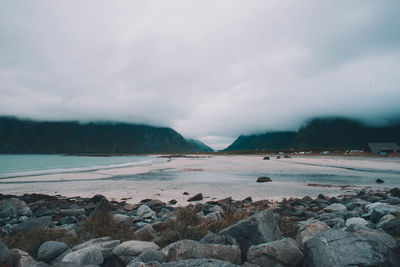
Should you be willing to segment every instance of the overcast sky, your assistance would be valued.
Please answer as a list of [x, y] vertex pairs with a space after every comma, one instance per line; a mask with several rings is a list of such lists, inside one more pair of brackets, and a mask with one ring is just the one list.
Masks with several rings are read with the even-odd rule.
[[226, 146], [239, 135], [274, 130], [296, 130], [305, 119], [318, 116], [349, 116], [379, 123], [400, 113], [400, 1], [370, 0], [295, 1], [269, 0], [167, 1], [63, 0], [0, 0], [0, 113], [37, 119], [66, 120], [114, 120], [172, 127], [185, 136], [197, 138], [218, 149]]

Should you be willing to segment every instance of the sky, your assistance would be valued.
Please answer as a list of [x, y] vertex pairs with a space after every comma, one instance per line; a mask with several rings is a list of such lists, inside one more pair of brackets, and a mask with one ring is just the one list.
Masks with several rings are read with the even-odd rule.
[[360, 119], [370, 123], [381, 124], [400, 115], [400, 1], [368, 0], [295, 1], [269, 0], [168, 1], [138, 0], [57, 0], [1, 0], [0, 5], [0, 115], [9, 115], [44, 120], [119, 121], [172, 127], [186, 137], [199, 139], [216, 149], [224, 148], [240, 135], [279, 130], [296, 130], [306, 119], [324, 116], [342, 116]]

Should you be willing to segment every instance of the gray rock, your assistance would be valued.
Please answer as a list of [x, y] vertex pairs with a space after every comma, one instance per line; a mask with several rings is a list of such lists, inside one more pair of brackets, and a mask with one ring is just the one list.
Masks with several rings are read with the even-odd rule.
[[155, 212], [146, 205], [142, 205], [138, 208], [137, 212], [137, 216], [139, 216], [143, 218], [155, 218], [156, 214]]
[[391, 205], [384, 203], [378, 202], [374, 202], [376, 203], [372, 203], [365, 206], [368, 211], [369, 211], [370, 215], [372, 215], [373, 211], [380, 212], [378, 213], [385, 214], [396, 214], [400, 213], [400, 207], [395, 205]]
[[195, 195], [187, 200], [188, 202], [197, 201], [203, 200], [203, 196], [202, 193], [199, 193]]
[[400, 198], [398, 197], [389, 196], [388, 195], [387, 200], [389, 203], [389, 204], [393, 205], [397, 205], [400, 204]]
[[147, 224], [147, 225], [136, 231], [135, 230], [135, 235], [136, 239], [143, 241], [150, 241], [154, 240], [157, 236], [157, 233], [150, 224]]
[[347, 227], [353, 224], [356, 224], [366, 226], [369, 224], [365, 219], [357, 217], [352, 217], [354, 218], [350, 218], [346, 220], [346, 225]]
[[63, 226], [64, 225], [72, 224], [76, 222], [77, 220], [75, 216], [67, 216], [62, 218], [61, 217], [60, 222]]
[[365, 225], [355, 224], [350, 224], [346, 229], [347, 232], [357, 232], [361, 230], [364, 230], [369, 231], [372, 229]]
[[221, 217], [221, 213], [218, 211], [214, 212], [213, 212], [203, 216], [202, 219], [206, 221], [208, 223], [217, 222]]
[[144, 250], [149, 249], [153, 249], [158, 250], [159, 248], [156, 244], [152, 242], [142, 241], [133, 240], [131, 241], [127, 241], [122, 243], [113, 249], [112, 253], [118, 256], [123, 260], [125, 264], [127, 264], [133, 260], [133, 258], [141, 254]]
[[130, 224], [131, 222], [131, 218], [129, 216], [121, 214], [114, 214], [113, 216], [112, 214], [112, 219], [114, 223], [119, 224], [121, 223], [126, 224]]
[[40, 246], [37, 253], [37, 258], [40, 262], [41, 261], [49, 262], [56, 258], [63, 253], [68, 249], [68, 247], [65, 243], [56, 241], [47, 241]]
[[102, 267], [126, 267], [126, 264], [116, 255], [112, 254], [104, 258], [104, 261]]
[[31, 210], [24, 201], [21, 200], [16, 198], [11, 198], [7, 200], [17, 209], [17, 214], [20, 216], [32, 216], [32, 212]]
[[241, 260], [241, 252], [239, 246], [229, 246], [214, 244], [205, 244], [192, 240], [180, 240], [165, 247], [162, 251], [167, 257], [168, 262], [194, 258], [196, 259], [209, 258], [218, 259], [236, 264], [240, 264]]
[[79, 209], [62, 209], [60, 210], [60, 214], [64, 216], [77, 216], [81, 215], [85, 213], [85, 209], [81, 208], [77, 208]]
[[7, 246], [0, 240], [0, 266], [12, 266], [12, 258], [9, 251]]
[[167, 258], [165, 254], [158, 250], [152, 249], [147, 249], [141, 253], [138, 257], [141, 261], [146, 263], [151, 262], [158, 262], [160, 263], [167, 262]]
[[17, 225], [14, 229], [16, 231], [28, 231], [33, 228], [36, 227], [48, 228], [52, 219], [52, 216], [42, 216], [44, 217], [35, 218], [25, 221]]
[[301, 266], [304, 258], [303, 254], [300, 249], [296, 246], [296, 242], [290, 238], [286, 238], [280, 240], [274, 241], [267, 243], [260, 244], [255, 246], [251, 246], [248, 251], [247, 260], [250, 263], [256, 264], [262, 267], [276, 266], [289, 267], [294, 267]]
[[328, 205], [328, 206], [324, 208], [324, 211], [333, 213], [344, 212], [347, 210], [346, 206], [340, 203], [333, 203], [335, 204]]
[[335, 227], [340, 228], [345, 226], [345, 221], [341, 218], [335, 218], [331, 219], [322, 221], [325, 222], [328, 226], [333, 227]]
[[92, 239], [83, 243], [77, 245], [72, 248], [73, 252], [84, 248], [93, 246], [98, 247], [101, 251], [104, 258], [110, 256], [112, 253], [113, 249], [119, 245], [120, 244], [120, 240], [113, 240], [109, 237], [104, 237], [100, 238]]
[[319, 215], [319, 220], [324, 221], [326, 220], [338, 218], [338, 215], [337, 215], [333, 213], [323, 213]]
[[238, 246], [239, 244], [232, 236], [228, 235], [226, 236], [218, 235], [212, 232], [210, 232], [202, 238], [199, 242], [205, 244], [211, 244], [230, 245], [236, 245]]
[[102, 253], [99, 247], [95, 246], [91, 246], [89, 247], [83, 248], [79, 250], [74, 251], [66, 255], [62, 260], [62, 262], [67, 262], [82, 266], [89, 265], [100, 265], [103, 263], [104, 259], [102, 255]]
[[250, 246], [277, 240], [282, 238], [282, 234], [279, 228], [276, 220], [273, 214], [270, 210], [264, 210], [245, 219], [241, 220], [235, 224], [220, 231], [218, 235], [225, 236], [230, 236], [234, 238], [239, 244], [241, 251], [242, 257], [242, 261], [245, 261], [248, 249]]
[[16, 218], [18, 214], [16, 207], [8, 200], [10, 199], [5, 199], [0, 201], [0, 218], [4, 218], [8, 217], [12, 218]]
[[13, 264], [14, 267], [48, 267], [48, 265], [42, 262], [38, 262], [28, 254], [28, 253], [18, 249], [10, 249], [9, 251], [12, 258]]
[[400, 235], [400, 218], [395, 218], [383, 224], [382, 227], [387, 233], [395, 237], [399, 237]]
[[304, 266], [322, 267], [357, 266], [399, 266], [398, 256], [393, 250], [396, 246], [396, 241], [389, 235], [382, 233], [370, 231], [359, 231], [355, 233], [351, 233], [338, 230], [330, 230], [318, 234], [313, 238], [306, 242], [304, 249], [305, 259]]
[[387, 214], [382, 210], [376, 209], [374, 209], [371, 214], [370, 218], [373, 223], [377, 223], [380, 219], [382, 217]]
[[302, 248], [306, 242], [317, 234], [326, 231], [330, 230], [330, 228], [326, 223], [319, 221], [316, 221], [309, 223], [301, 227], [297, 235], [296, 240], [299, 247]]
[[272, 182], [272, 179], [268, 177], [258, 177], [256, 181], [257, 183]]
[[237, 265], [219, 260], [215, 259], [186, 259], [188, 260], [184, 260], [173, 262], [165, 263], [161, 264], [161, 267], [235, 267], [239, 266]]
[[385, 224], [385, 223], [390, 221], [391, 220], [396, 218], [395, 216], [391, 214], [386, 214], [388, 215], [383, 216], [376, 225], [376, 228], [382, 228], [383, 224]]

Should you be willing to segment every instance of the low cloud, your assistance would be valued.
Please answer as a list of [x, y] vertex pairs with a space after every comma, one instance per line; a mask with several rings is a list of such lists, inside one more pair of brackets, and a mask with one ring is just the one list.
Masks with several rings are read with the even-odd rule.
[[239, 135], [272, 130], [296, 130], [304, 120], [312, 117], [333, 115], [348, 116], [372, 123], [381, 123], [400, 114], [400, 74], [400, 19], [397, 13], [400, 8], [400, 1], [315, 1], [300, 2], [276, 1], [111, 1], [36, 1], [6, 0], [0, 2], [0, 113], [38, 119], [63, 120], [69, 119], [90, 120], [115, 120], [172, 127], [187, 137], [196, 137], [216, 148], [223, 148]]

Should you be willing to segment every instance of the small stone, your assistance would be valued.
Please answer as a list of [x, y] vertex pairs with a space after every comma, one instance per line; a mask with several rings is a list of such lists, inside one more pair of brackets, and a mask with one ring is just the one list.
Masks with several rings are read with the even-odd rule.
[[268, 177], [258, 177], [256, 181], [256, 182], [261, 183], [268, 182], [272, 182], [272, 179]]
[[196, 195], [192, 197], [187, 200], [188, 202], [197, 201], [203, 200], [203, 196], [202, 193], [200, 193], [196, 194]]
[[354, 218], [350, 218], [346, 220], [346, 225], [347, 227], [353, 224], [356, 224], [366, 226], [369, 224], [365, 219], [357, 217], [352, 217]]
[[380, 184], [385, 182], [381, 179], [379, 177], [375, 182]]
[[265, 160], [270, 160], [270, 157], [268, 156], [266, 156], [262, 159]]
[[188, 192], [184, 192], [183, 195], [189, 195], [189, 193]]

